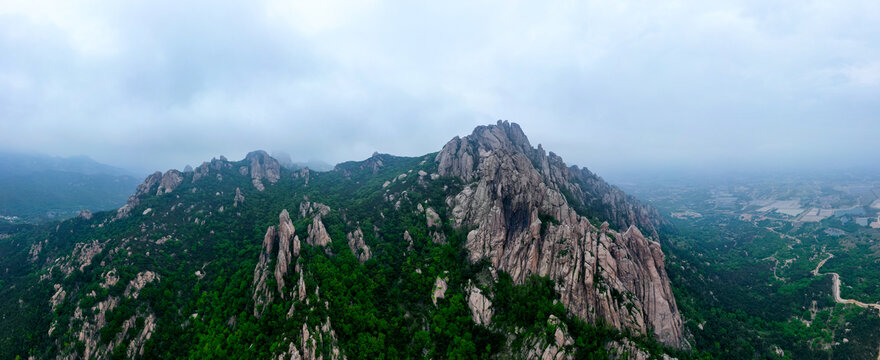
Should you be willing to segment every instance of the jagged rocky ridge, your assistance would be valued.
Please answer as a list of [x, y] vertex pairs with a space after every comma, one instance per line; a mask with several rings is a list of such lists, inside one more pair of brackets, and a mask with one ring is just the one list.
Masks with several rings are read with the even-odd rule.
[[[584, 169], [569, 168], [553, 153], [546, 155], [541, 147], [533, 149], [518, 125], [499, 121], [498, 125], [478, 127], [470, 136], [451, 140], [436, 157], [440, 176], [457, 176], [467, 184], [461, 192], [448, 200], [456, 226], [474, 227], [467, 235], [467, 246], [472, 262], [486, 257], [498, 269], [510, 273], [515, 281], [521, 283], [531, 274], [546, 276], [557, 281], [558, 290], [566, 307], [577, 316], [591, 320], [602, 319], [615, 327], [632, 329], [642, 333], [653, 332], [663, 343], [673, 346], [684, 346], [682, 321], [664, 267], [664, 256], [658, 243], [643, 235], [641, 228], [655, 236], [660, 220], [655, 211], [627, 196]], [[570, 206], [570, 202], [605, 205], [594, 212], [608, 217], [625, 230], [615, 231], [606, 223], [596, 226]]]
[[[53, 324], [49, 334], [59, 353], [69, 358], [109, 358], [115, 347], [124, 348], [128, 358], [157, 354], [150, 347], [150, 339], [174, 326], [190, 328], [211, 315], [194, 303], [175, 314], [155, 311], [153, 302], [136, 307], [111, 340], [101, 331], [120, 308], [135, 304], [141, 287], [154, 299], [157, 288], [173, 284], [224, 286], [213, 276], [228, 267], [245, 266], [247, 309], [222, 319], [232, 331], [242, 322], [272, 323], [279, 307], [283, 308], [282, 320], [298, 324], [275, 339], [273, 357], [286, 359], [355, 358], [350, 336], [332, 312], [326, 288], [309, 268], [308, 256], [353, 256], [355, 267], [375, 268], [377, 261], [402, 260], [415, 263], [413, 278], [427, 277], [433, 286], [421, 295], [427, 308], [438, 310], [461, 295], [468, 317], [478, 326], [499, 332], [496, 294], [492, 290], [500, 272], [508, 273], [515, 283], [522, 285], [531, 274], [551, 278], [568, 313], [589, 321], [603, 320], [616, 328], [654, 334], [666, 345], [684, 346], [681, 323], [663, 266], [663, 255], [654, 239], [662, 221], [655, 212], [584, 169], [566, 166], [560, 157], [532, 147], [517, 125], [503, 122], [476, 129], [472, 135], [451, 140], [439, 153], [409, 160], [376, 153], [366, 161], [341, 164], [330, 173], [313, 173], [308, 169], [288, 170], [263, 151], [249, 153], [243, 161], [231, 162], [222, 157], [181, 172], [174, 170], [149, 175], [124, 206], [114, 213], [88, 214], [59, 225], [50, 236], [29, 244], [28, 262], [40, 268], [40, 281], [52, 289], [43, 302], [53, 312], [70, 318]], [[427, 249], [447, 246], [456, 239], [449, 228], [467, 232], [464, 244], [471, 262], [489, 261], [489, 275], [459, 283], [443, 269], [428, 270], [422, 262]], [[499, 352], [498, 357], [573, 358], [576, 349], [564, 321], [568, 314], [541, 320], [557, 329], [552, 339], [528, 338], [518, 332], [507, 335], [507, 346], [518, 346], [518, 353]], [[375, 206], [375, 213], [354, 212], [349, 192], [335, 199], [330, 189], [375, 194], [385, 205]], [[260, 232], [232, 240], [240, 247], [211, 248], [225, 234], [248, 234], [250, 226]], [[189, 274], [184, 281], [153, 261], [163, 255]], [[83, 235], [67, 250], [57, 242], [69, 232]], [[410, 321], [430, 332], [429, 322], [405, 309]], [[414, 224], [390, 233], [386, 226], [414, 217]], [[388, 255], [389, 243], [401, 242], [402, 258]], [[218, 258], [217, 252], [225, 249], [245, 258]], [[611, 350], [630, 349], [630, 342], [608, 343]], [[85, 284], [74, 282], [96, 275], [101, 283]], [[97, 286], [108, 291], [89, 292]]]

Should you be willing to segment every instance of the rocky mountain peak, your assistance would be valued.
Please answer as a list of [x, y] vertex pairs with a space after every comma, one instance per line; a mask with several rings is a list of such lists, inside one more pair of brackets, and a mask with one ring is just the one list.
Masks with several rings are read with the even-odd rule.
[[254, 185], [260, 192], [265, 189], [262, 179], [266, 179], [273, 184], [277, 182], [280, 178], [280, 163], [264, 151], [260, 150], [248, 153], [245, 160], [250, 166], [246, 168], [242, 166], [241, 171], [242, 175], [250, 174]]
[[494, 152], [518, 152], [529, 156], [534, 150], [531, 146], [528, 139], [518, 124], [500, 120], [494, 125], [478, 126], [472, 134], [463, 138], [455, 137], [445, 145], [436, 158], [440, 175], [461, 177], [466, 182], [474, 180], [476, 175], [476, 166], [480, 159]]
[[[542, 147], [534, 150], [518, 124], [500, 121], [495, 125], [477, 127], [470, 136], [452, 139], [435, 158], [440, 175], [458, 177], [466, 184], [460, 193], [448, 199], [453, 223], [470, 229], [465, 245], [473, 263], [487, 258], [494, 268], [508, 272], [516, 283], [522, 283], [533, 274], [556, 279], [562, 302], [571, 313], [588, 320], [600, 319], [613, 326], [645, 334], [652, 331], [666, 345], [684, 346], [682, 321], [663, 265], [664, 257], [658, 243], [644, 236], [640, 228], [656, 236], [655, 224], [660, 217], [657, 213], [585, 169], [567, 167], [561, 158], [552, 153], [548, 156]], [[601, 224], [590, 222], [599, 219], [608, 221]]]
[[469, 137], [481, 148], [489, 150], [498, 150], [503, 149], [508, 150], [521, 151], [525, 153], [530, 153], [533, 149], [527, 137], [518, 124], [500, 120], [494, 125], [478, 126]]

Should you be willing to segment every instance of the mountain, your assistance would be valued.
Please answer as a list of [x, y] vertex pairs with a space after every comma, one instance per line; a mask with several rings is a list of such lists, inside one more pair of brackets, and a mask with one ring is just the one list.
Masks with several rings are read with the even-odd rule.
[[10, 153], [0, 153], [0, 215], [20, 218], [26, 221], [36, 222], [76, 216], [81, 210], [99, 211], [113, 209], [120, 206], [138, 184], [138, 180], [122, 169], [98, 163], [86, 157], [74, 157], [66, 158]]
[[89, 175], [95, 175], [99, 174], [115, 176], [132, 175], [130, 172], [120, 168], [96, 162], [87, 156], [55, 157], [39, 154], [31, 154], [0, 151], [0, 177], [19, 175], [24, 175], [37, 172], [46, 171], [54, 171], [75, 173]]
[[500, 121], [494, 125], [477, 127], [470, 136], [453, 138], [440, 152], [412, 158], [377, 153], [364, 161], [340, 163], [332, 171], [290, 170], [261, 150], [239, 161], [216, 158], [192, 170], [151, 173], [121, 208], [16, 231], [0, 239], [0, 286], [0, 357], [69, 358], [274, 358], [278, 359], [403, 358], [644, 358], [670, 355], [688, 358], [688, 342], [666, 272], [656, 230], [666, 224], [655, 211], [584, 169], [566, 166], [560, 157], [532, 147], [518, 125]]

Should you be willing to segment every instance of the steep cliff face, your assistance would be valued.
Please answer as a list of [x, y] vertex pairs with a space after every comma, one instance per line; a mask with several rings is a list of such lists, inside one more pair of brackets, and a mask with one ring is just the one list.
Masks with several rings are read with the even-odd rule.
[[[508, 272], [517, 283], [523, 283], [528, 276], [535, 274], [556, 280], [561, 299], [571, 313], [588, 320], [602, 319], [618, 328], [626, 328], [641, 333], [653, 332], [661, 342], [673, 346], [684, 346], [682, 324], [664, 267], [664, 256], [658, 243], [644, 236], [640, 228], [653, 235], [660, 221], [653, 211], [609, 185], [585, 169], [567, 168], [559, 157], [532, 147], [518, 125], [500, 121], [497, 125], [478, 127], [471, 136], [451, 140], [436, 157], [440, 175], [458, 177], [466, 184], [462, 192], [447, 199], [455, 225], [473, 228], [467, 235], [466, 245], [473, 263], [486, 257], [495, 268]], [[613, 220], [621, 230], [617, 231], [606, 223], [597, 227], [586, 218], [591, 213]]]
[[[509, 162], [503, 170], [527, 171], [527, 164], [531, 165], [528, 169], [537, 171], [538, 180], [554, 190], [565, 198], [569, 206], [584, 216], [607, 220], [616, 228], [624, 229], [633, 224], [655, 238], [657, 234], [657, 227], [666, 223], [656, 210], [639, 202], [619, 189], [609, 184], [588, 169], [575, 166], [567, 167], [562, 158], [552, 152], [546, 153], [540, 144], [536, 149], [531, 146], [526, 136], [517, 124], [499, 121], [496, 125], [478, 126], [471, 135], [464, 138], [455, 137], [445, 145], [436, 158], [440, 175], [447, 176], [456, 176], [469, 183], [490, 174], [485, 173], [480, 164], [484, 161], [500, 161], [499, 156], [505, 154], [517, 156], [505, 161]], [[522, 166], [519, 168], [508, 167], [514, 163]], [[484, 168], [491, 170], [502, 170], [502, 168], [494, 169], [490, 166]]]
[[[286, 297], [284, 292], [285, 278], [291, 265], [297, 266], [296, 261], [299, 255], [301, 247], [300, 239], [295, 234], [295, 229], [287, 211], [283, 209], [279, 216], [279, 226], [269, 226], [262, 243], [262, 249], [259, 260], [254, 270], [254, 277], [253, 284], [254, 315], [259, 316], [267, 304], [272, 302], [275, 293], [267, 285], [267, 279], [273, 274], [278, 294], [282, 299]], [[270, 273], [270, 263], [275, 263], [274, 271]]]
[[280, 178], [280, 165], [278, 161], [270, 156], [264, 151], [255, 151], [248, 154], [245, 159], [249, 166], [242, 166], [239, 172], [243, 175], [250, 174], [254, 186], [258, 191], [262, 191], [266, 188], [261, 180], [265, 179], [272, 184], [276, 183]]

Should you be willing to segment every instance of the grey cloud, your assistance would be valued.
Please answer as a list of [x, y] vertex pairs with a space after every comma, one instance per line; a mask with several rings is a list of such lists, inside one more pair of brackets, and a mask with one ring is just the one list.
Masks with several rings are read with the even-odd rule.
[[364, 158], [374, 151], [416, 155], [438, 150], [450, 137], [468, 133], [474, 126], [505, 119], [520, 123], [533, 142], [562, 155], [567, 161], [601, 170], [658, 166], [733, 166], [751, 163], [820, 166], [849, 160], [855, 165], [880, 152], [880, 46], [880, 5], [869, 1], [773, 3], [758, 1], [702, 2], [575, 2], [538, 5], [526, 2], [399, 3], [383, 2], [197, 2], [184, 5], [169, 1], [129, 3], [99, 2], [82, 5], [38, 1], [0, 6], [0, 139], [3, 148], [63, 155], [87, 154], [101, 161], [145, 171], [194, 164], [221, 154], [235, 159], [256, 148], [289, 153], [296, 162], [317, 159], [332, 162]]

